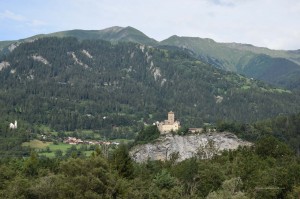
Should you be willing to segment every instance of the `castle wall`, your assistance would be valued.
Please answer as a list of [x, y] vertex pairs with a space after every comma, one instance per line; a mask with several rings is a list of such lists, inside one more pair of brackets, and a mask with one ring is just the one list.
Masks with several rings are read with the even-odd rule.
[[163, 134], [173, 131], [177, 131], [180, 127], [180, 123], [176, 121], [177, 122], [175, 122], [172, 124], [167, 124], [163, 123], [163, 122], [158, 124], [158, 128], [161, 133]]

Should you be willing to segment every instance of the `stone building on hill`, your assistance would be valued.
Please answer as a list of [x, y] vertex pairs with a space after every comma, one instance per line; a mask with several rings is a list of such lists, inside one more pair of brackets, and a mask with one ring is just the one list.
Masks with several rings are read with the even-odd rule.
[[170, 111], [169, 113], [168, 111], [168, 120], [166, 120], [157, 124], [158, 130], [159, 130], [161, 134], [165, 134], [170, 132], [173, 131], [177, 131], [180, 127], [180, 123], [179, 121], [175, 121], [175, 116], [174, 112]]

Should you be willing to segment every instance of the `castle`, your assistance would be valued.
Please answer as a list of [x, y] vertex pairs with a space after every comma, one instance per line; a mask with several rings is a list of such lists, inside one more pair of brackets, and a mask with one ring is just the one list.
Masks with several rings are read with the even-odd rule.
[[175, 121], [175, 116], [174, 112], [170, 111], [169, 113], [168, 111], [168, 120], [162, 121], [164, 122], [157, 123], [158, 130], [159, 130], [161, 134], [165, 134], [170, 132], [173, 131], [177, 131], [180, 127], [180, 123], [179, 121]]

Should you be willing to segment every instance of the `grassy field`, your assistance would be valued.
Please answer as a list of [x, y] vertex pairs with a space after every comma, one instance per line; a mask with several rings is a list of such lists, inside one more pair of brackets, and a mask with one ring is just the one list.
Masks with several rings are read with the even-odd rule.
[[[64, 143], [60, 143], [58, 144], [51, 144], [48, 146], [51, 151], [62, 150], [64, 152], [68, 149], [72, 147], [73, 145], [68, 144]], [[79, 148], [80, 145], [74, 145], [78, 148]]]
[[[36, 149], [40, 155], [44, 155], [48, 157], [53, 157], [55, 156], [55, 152], [56, 150], [60, 150], [63, 152], [63, 156], [65, 154], [67, 150], [73, 146], [76, 146], [77, 150], [78, 149], [83, 145], [72, 145], [64, 143], [54, 144], [51, 142], [45, 142], [38, 140], [34, 139], [36, 140], [32, 140], [29, 142], [25, 142], [21, 145], [23, 146], [26, 147], [29, 147], [33, 149]], [[87, 156], [89, 155], [93, 152], [91, 151], [86, 151], [84, 152]], [[46, 150], [48, 147], [51, 152], [46, 152]]]
[[[44, 152], [46, 151], [40, 152], [40, 155], [45, 155], [47, 157], [55, 157], [55, 153], [57, 150], [61, 150], [63, 154], [64, 155], [65, 155], [67, 150], [69, 149], [73, 146], [74, 146], [78, 149], [82, 146], [84, 146], [80, 144], [78, 145], [72, 145], [64, 143], [60, 143], [58, 144], [50, 144], [48, 145], [49, 149], [52, 152]], [[93, 152], [91, 151], [84, 151], [84, 152], [87, 156], [91, 154]], [[46, 149], [46, 148], [47, 147], [43, 148]]]
[[45, 142], [38, 140], [34, 139], [36, 140], [32, 140], [29, 142], [25, 142], [21, 145], [23, 146], [26, 147], [29, 147], [35, 149], [43, 149], [52, 144], [52, 142]]

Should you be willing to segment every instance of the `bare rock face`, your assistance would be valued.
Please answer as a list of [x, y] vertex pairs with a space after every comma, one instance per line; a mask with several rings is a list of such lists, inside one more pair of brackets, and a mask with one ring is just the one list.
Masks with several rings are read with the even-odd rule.
[[196, 156], [203, 159], [207, 159], [212, 157], [212, 156], [220, 153], [225, 150], [234, 150], [241, 146], [251, 146], [251, 143], [237, 138], [234, 134], [226, 132], [221, 133], [212, 133], [192, 135], [182, 136], [169, 134], [162, 136], [158, 139], [155, 142], [136, 146], [130, 150], [130, 154], [133, 159], [137, 162], [144, 162], [148, 160], [168, 160], [174, 154], [179, 154], [178, 159], [175, 161], [179, 162], [192, 157]]

